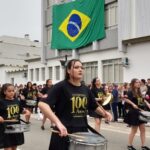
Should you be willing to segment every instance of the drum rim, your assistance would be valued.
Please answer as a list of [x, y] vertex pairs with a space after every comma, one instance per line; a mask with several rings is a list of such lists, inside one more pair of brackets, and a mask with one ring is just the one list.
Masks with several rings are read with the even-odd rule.
[[26, 105], [29, 106], [36, 106], [37, 102], [38, 101], [34, 100], [26, 99]]
[[[70, 137], [70, 144], [71, 142], [75, 143], [79, 143], [85, 145], [94, 146], [98, 145], [96, 146], [102, 145], [106, 145], [104, 144], [108, 142], [106, 138], [97, 134], [90, 132], [75, 132], [76, 135], [87, 136], [93, 136], [94, 137], [95, 135], [95, 138], [101, 138], [97, 140], [99, 141], [97, 142], [90, 143], [87, 141], [81, 140], [78, 138], [76, 138]], [[104, 140], [99, 140], [102, 138]]]
[[77, 141], [70, 140], [70, 143], [78, 144], [90, 146], [98, 146], [107, 144], [107, 140], [104, 141], [100, 143], [90, 143]]

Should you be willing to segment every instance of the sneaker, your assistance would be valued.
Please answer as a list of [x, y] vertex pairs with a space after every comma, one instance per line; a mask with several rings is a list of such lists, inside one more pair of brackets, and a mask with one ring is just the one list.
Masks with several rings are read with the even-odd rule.
[[132, 146], [128, 146], [128, 148], [127, 146], [128, 150], [137, 150]]
[[42, 124], [41, 129], [44, 130], [45, 130], [44, 126]]
[[150, 150], [150, 148], [149, 148], [146, 146], [142, 146], [141, 149], [144, 150]]

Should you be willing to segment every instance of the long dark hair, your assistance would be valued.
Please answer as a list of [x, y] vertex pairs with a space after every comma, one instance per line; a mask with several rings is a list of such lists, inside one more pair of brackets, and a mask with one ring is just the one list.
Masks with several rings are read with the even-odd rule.
[[142, 97], [142, 95], [139, 87], [137, 90], [138, 91], [136, 91], [134, 86], [138, 79], [137, 78], [133, 78], [131, 81], [130, 86], [130, 88], [132, 92], [135, 97]]
[[48, 87], [48, 82], [53, 80], [51, 79], [47, 79], [46, 81], [46, 85], [44, 86]]
[[92, 84], [92, 88], [96, 88], [96, 84], [95, 86], [96, 81], [98, 78], [96, 76], [94, 79], [93, 77]]
[[5, 84], [3, 84], [3, 85], [0, 92], [0, 98], [5, 98], [6, 97], [5, 92], [9, 86], [15, 86], [13, 84], [7, 83]]
[[65, 80], [69, 80], [70, 79], [70, 75], [68, 74], [68, 70], [71, 69], [72, 65], [73, 67], [76, 62], [80, 62], [82, 64], [80, 60], [78, 59], [71, 59], [67, 64], [65, 72]]
[[[27, 82], [27, 87], [25, 88], [30, 89], [28, 88], [32, 89], [32, 82], [28, 81], [30, 82]], [[29, 87], [29, 84], [31, 84], [31, 87]]]

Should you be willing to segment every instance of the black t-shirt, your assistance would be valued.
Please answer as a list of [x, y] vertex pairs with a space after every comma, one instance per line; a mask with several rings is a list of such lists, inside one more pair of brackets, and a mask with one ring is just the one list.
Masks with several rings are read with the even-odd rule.
[[[102, 98], [105, 94], [104, 89], [102, 88], [92, 88], [91, 90], [95, 98]], [[102, 103], [98, 101], [100, 104]]]
[[87, 120], [86, 116], [87, 114], [87, 110], [90, 109], [94, 110], [98, 107], [95, 100], [93, 95], [89, 89], [84, 85], [79, 86], [75, 86], [69, 83], [69, 82], [65, 80], [63, 81], [62, 81], [53, 86], [48, 95], [48, 97], [46, 100], [46, 101], [50, 106], [53, 109], [55, 106], [55, 113], [64, 125], [70, 127], [82, 127], [86, 126], [86, 122]]
[[[132, 91], [128, 91], [127, 96], [128, 94], [128, 99], [130, 100], [140, 108], [143, 108], [144, 106], [144, 102], [142, 97], [138, 96], [136, 97], [134, 96]], [[131, 104], [130, 107], [132, 107]]]
[[25, 99], [31, 99], [31, 100], [35, 99], [35, 96], [36, 98], [38, 93], [37, 89], [29, 89], [25, 88], [23, 91], [23, 96], [24, 94]]
[[[23, 110], [23, 107], [21, 107], [20, 102], [16, 99], [12, 100], [2, 99], [0, 101], [0, 116], [2, 116], [5, 120], [9, 120], [14, 119], [19, 120], [20, 118], [20, 114]], [[6, 123], [9, 124], [13, 124], [11, 123]]]
[[52, 87], [53, 86], [49, 87], [47, 86], [45, 87], [41, 90], [42, 95], [43, 94], [48, 94], [49, 91]]

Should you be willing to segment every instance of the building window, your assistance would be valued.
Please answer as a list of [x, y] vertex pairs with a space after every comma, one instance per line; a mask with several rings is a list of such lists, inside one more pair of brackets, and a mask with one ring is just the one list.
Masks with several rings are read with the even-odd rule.
[[41, 73], [42, 81], [45, 81], [45, 68], [43, 68], [45, 67], [41, 68]]
[[39, 68], [36, 68], [35, 71], [36, 77], [36, 81], [39, 81]]
[[119, 3], [115, 2], [110, 4], [109, 4], [105, 6], [105, 28], [107, 29], [111, 29], [116, 28], [116, 27], [118, 23], [117, 16], [117, 11], [118, 7], [117, 4]]
[[51, 42], [52, 30], [52, 26], [50, 25], [47, 29], [47, 44], [50, 44]]
[[83, 63], [83, 66], [85, 70], [84, 69], [85, 74], [84, 72], [84, 76], [83, 80], [84, 80], [86, 84], [90, 84], [93, 78], [98, 76], [98, 62], [89, 62], [87, 63]]
[[30, 80], [33, 81], [33, 69], [30, 69]]
[[106, 83], [122, 83], [123, 81], [123, 70], [122, 59], [120, 58], [121, 59], [106, 60], [102, 61], [103, 71], [103, 82]]
[[52, 69], [54, 68], [50, 67], [49, 66], [48, 71], [49, 75], [48, 73], [49, 79], [52, 79], [53, 70]]
[[56, 75], [56, 80], [60, 80], [60, 66], [56, 66], [55, 68], [56, 72], [55, 71]]

